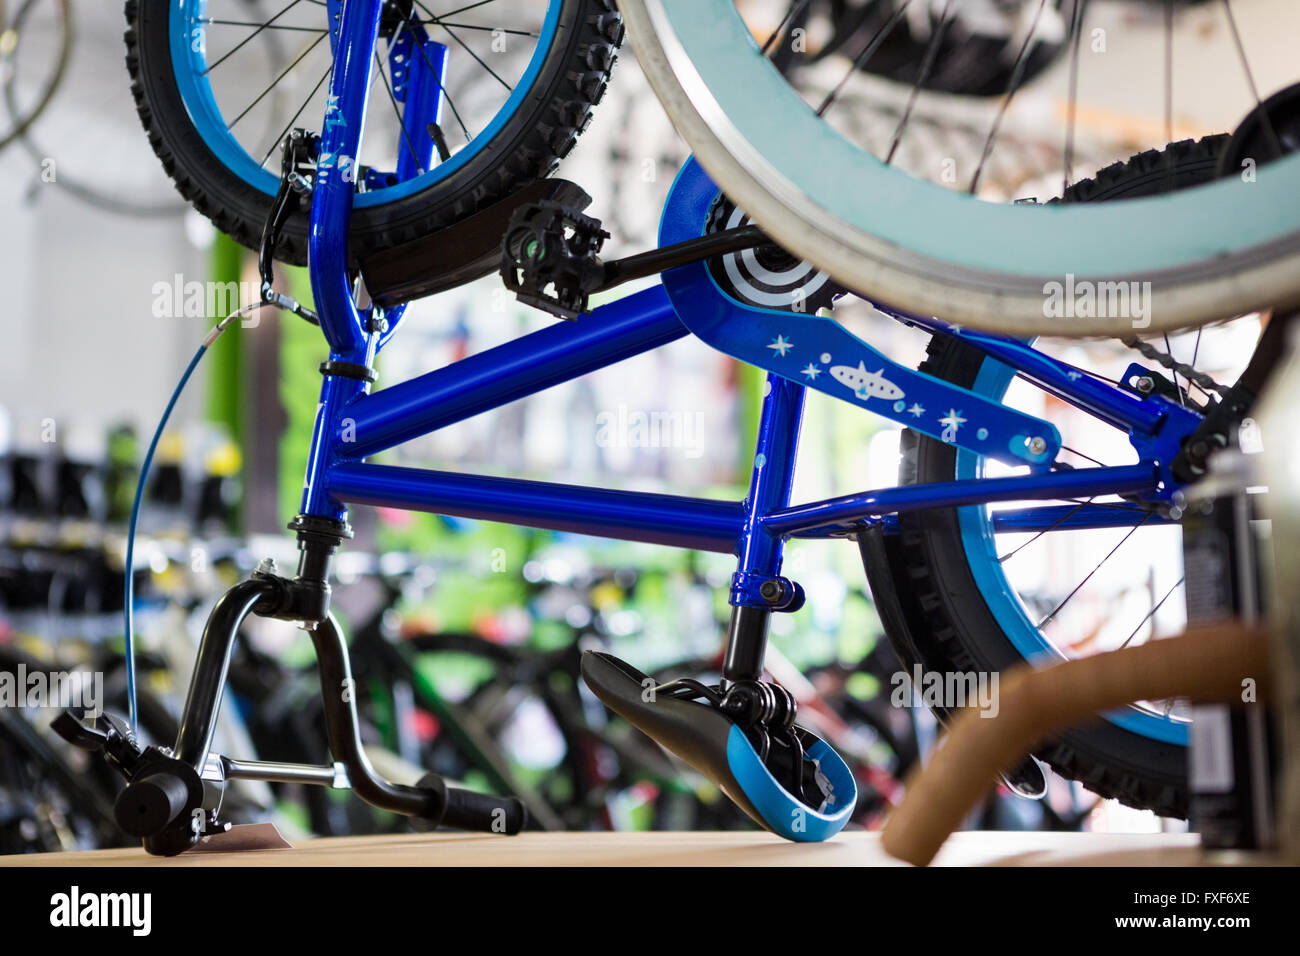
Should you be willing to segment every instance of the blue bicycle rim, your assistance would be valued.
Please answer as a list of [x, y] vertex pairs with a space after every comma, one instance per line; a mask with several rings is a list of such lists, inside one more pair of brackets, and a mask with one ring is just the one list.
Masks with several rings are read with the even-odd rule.
[[[1031, 620], [999, 561], [990, 513], [984, 505], [958, 509], [959, 523], [966, 558], [983, 599], [1003, 632], [1022, 656], [1030, 662], [1052, 662], [1066, 659]], [[1135, 734], [1179, 746], [1188, 746], [1189, 726], [1186, 722], [1159, 715], [1134, 705], [1104, 714], [1109, 722]], [[985, 359], [971, 391], [988, 398], [1001, 400], [1014, 376], [1013, 368], [991, 359]], [[983, 455], [958, 449], [955, 478], [978, 478]]]
[[[177, 87], [195, 128], [209, 149], [225, 167], [245, 182], [269, 196], [274, 196], [279, 186], [279, 176], [259, 165], [230, 132], [218, 108], [209, 82], [203, 72], [206, 67], [205, 51], [194, 49], [190, 26], [204, 17], [207, 0], [172, 0], [172, 15], [169, 21], [172, 65]], [[563, 0], [550, 0], [536, 47], [527, 68], [508, 98], [489, 124], [452, 157], [421, 175], [392, 186], [357, 194], [354, 205], [363, 208], [395, 202], [424, 190], [464, 166], [495, 138], [524, 100], [540, 72], [557, 30]]]

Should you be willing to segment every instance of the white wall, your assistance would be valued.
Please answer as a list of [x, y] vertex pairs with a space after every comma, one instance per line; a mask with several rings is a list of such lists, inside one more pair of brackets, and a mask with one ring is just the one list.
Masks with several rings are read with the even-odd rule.
[[[126, 419], [142, 430], [152, 426], [190, 354], [202, 338], [202, 324], [193, 319], [162, 319], [152, 316], [153, 285], [180, 272], [196, 278], [205, 273], [206, 256], [186, 239], [183, 219], [143, 220], [105, 214], [59, 192], [57, 184], [35, 184], [24, 155], [0, 156], [0, 286], [5, 292], [1, 325], [5, 345], [0, 350], [0, 406], [8, 410], [17, 440], [32, 442], [42, 419], [53, 418], [75, 444], [94, 443], [106, 427]], [[201, 381], [196, 381], [176, 417], [183, 421], [201, 400]]]

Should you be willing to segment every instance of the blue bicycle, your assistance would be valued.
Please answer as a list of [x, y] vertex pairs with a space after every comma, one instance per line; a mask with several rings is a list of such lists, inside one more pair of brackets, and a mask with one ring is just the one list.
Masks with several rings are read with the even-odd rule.
[[[847, 823], [857, 797], [852, 772], [827, 744], [797, 725], [794, 696], [763, 675], [771, 616], [798, 611], [807, 598], [799, 582], [781, 573], [789, 538], [856, 540], [887, 629], [906, 662], [930, 671], [991, 674], [1021, 660], [1043, 660], [1153, 636], [1164, 594], [1129, 634], [1108, 638], [1075, 613], [1077, 593], [1136, 532], [1165, 538], [1178, 522], [1180, 490], [1205, 472], [1210, 454], [1234, 438], [1277, 354], [1283, 321], [1268, 322], [1245, 370], [1228, 386], [1148, 343], [1127, 337], [1142, 357], [1108, 378], [1082, 352], [957, 326], [928, 315], [875, 306], [931, 340], [920, 370], [893, 360], [833, 317], [855, 287], [783, 250], [726, 197], [695, 159], [679, 172], [664, 209], [657, 251], [603, 262], [601, 224], [582, 212], [588, 197], [574, 183], [544, 179], [586, 124], [605, 87], [622, 34], [621, 15], [599, 0], [517, 4], [439, 4], [417, 0], [288, 0], [264, 19], [216, 15], [217, 0], [129, 0], [128, 48], [142, 119], [179, 189], [222, 228], [261, 252], [264, 300], [320, 325], [328, 350], [300, 511], [291, 523], [301, 555], [293, 576], [266, 564], [218, 601], [205, 630], [175, 747], [141, 749], [121, 720], [92, 728], [65, 714], [58, 727], [74, 743], [104, 750], [130, 782], [116, 805], [117, 821], [154, 853], [178, 853], [225, 826], [204, 803], [204, 781], [251, 779], [350, 787], [373, 805], [452, 826], [514, 834], [527, 823], [519, 800], [457, 791], [433, 775], [406, 787], [379, 778], [359, 743], [346, 643], [330, 611], [330, 561], [349, 536], [348, 507], [370, 505], [497, 521], [737, 555], [722, 681], [656, 681], [607, 654], [587, 654], [582, 675], [604, 703], [715, 781], [760, 826], [794, 841], [827, 839]], [[689, 335], [768, 372], [748, 494], [740, 501], [630, 492], [376, 464], [367, 459], [401, 443]], [[249, 613], [302, 623], [317, 651], [333, 766], [243, 761], [209, 752], [235, 632]], [[1168, 814], [1185, 814], [1188, 721], [1175, 702], [1138, 703], [1046, 746], [1041, 759], [1097, 792]], [[394, 337], [408, 301], [496, 269], [521, 299], [567, 320], [396, 385], [376, 389], [375, 357]], [[792, 500], [804, 400], [815, 391], [901, 424], [902, 484], [812, 501]], [[1191, 195], [1217, 178], [1259, 136], [1258, 123], [1243, 133], [1169, 145], [1072, 185], [1050, 210], [1016, 212], [1075, 222], [1076, 207], [1108, 199]], [[233, 92], [213, 88], [223, 68], [274, 29], [303, 36], [287, 77], [318, 50], [326, 61], [298, 87], [311, 92], [267, 142], [240, 133], [269, 95], [234, 76]], [[1063, 540], [1065, 550], [1102, 559], [1074, 590], [1051, 591], [1018, 554]], [[308, 308], [272, 288], [274, 258], [309, 264], [314, 301]], [[655, 286], [590, 310], [590, 295], [650, 274], [662, 276]], [[1042, 772], [1035, 761], [1006, 774], [1020, 791], [1042, 791]], [[717, 5], [666, 4], [681, 19]], [[319, 131], [296, 125], [316, 101]], [[1088, 443], [1082, 452], [1062, 438], [1066, 425]], [[760, 46], [746, 48], [781, 80]]]

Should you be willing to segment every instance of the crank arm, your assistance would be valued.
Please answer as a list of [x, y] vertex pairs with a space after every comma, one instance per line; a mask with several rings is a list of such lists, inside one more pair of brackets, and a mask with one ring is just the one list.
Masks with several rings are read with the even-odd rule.
[[[722, 292], [703, 262], [694, 262], [663, 273], [663, 284], [682, 323], [705, 343], [735, 358], [873, 412], [948, 443], [1012, 465], [1048, 466], [1062, 446], [1059, 434], [1052, 424], [1015, 410], [930, 375], [899, 365], [857, 337], [829, 316], [764, 309], [739, 302]], [[699, 234], [718, 189], [693, 159], [679, 175], [667, 202], [661, 230], [661, 244], [667, 248]]]

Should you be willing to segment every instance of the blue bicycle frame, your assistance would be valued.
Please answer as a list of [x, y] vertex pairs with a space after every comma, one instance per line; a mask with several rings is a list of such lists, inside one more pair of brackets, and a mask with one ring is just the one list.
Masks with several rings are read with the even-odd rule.
[[[212, 610], [201, 642], [175, 745], [170, 752], [138, 750], [130, 739], [101, 734], [131, 782], [117, 802], [118, 820], [132, 820], [150, 852], [172, 854], [191, 847], [202, 830], [203, 780], [251, 779], [351, 787], [372, 806], [474, 829], [517, 832], [526, 820], [520, 801], [448, 790], [441, 779], [411, 786], [387, 782], [371, 768], [362, 746], [346, 640], [330, 612], [330, 561], [345, 537], [348, 505], [385, 506], [732, 554], [738, 558], [728, 600], [732, 606], [722, 677], [728, 691], [761, 681], [770, 613], [796, 610], [804, 603], [801, 587], [780, 575], [786, 540], [852, 535], [913, 510], [1123, 494], [1158, 504], [1178, 488], [1169, 466], [1201, 416], [1159, 395], [1140, 396], [1047, 356], [1021, 341], [950, 327], [932, 318], [896, 314], [896, 318], [962, 340], [990, 358], [981, 370], [1016, 375], [1128, 433], [1139, 463], [1119, 467], [1052, 468], [1061, 441], [1053, 426], [980, 393], [896, 364], [829, 318], [749, 307], [722, 293], [701, 261], [674, 268], [654, 287], [389, 388], [372, 392], [374, 360], [399, 326], [404, 309], [357, 308], [349, 267], [348, 239], [370, 81], [385, 0], [327, 0], [335, 59], [319, 148], [310, 218], [309, 268], [316, 310], [328, 348], [299, 515], [291, 525], [298, 535], [298, 573], [289, 579], [267, 565], [226, 592]], [[652, 494], [372, 464], [374, 453], [689, 335], [768, 372], [748, 492], [742, 502]], [[746, 729], [719, 712], [668, 693], [645, 704], [643, 676], [605, 654], [582, 658], [589, 688], [635, 725], [637, 715], [682, 741], [700, 769], [761, 825], [792, 840], [825, 840], [848, 822], [857, 794], [852, 772], [825, 742], [805, 733], [806, 751], [788, 726], [790, 753], [810, 758], [822, 777], [820, 807], [784, 789]], [[216, 718], [237, 632], [249, 614], [300, 622], [310, 634], [317, 658], [332, 766], [210, 759]], [[865, 408], [973, 454], [1025, 467], [1027, 473], [886, 488], [820, 501], [790, 502], [804, 400], [809, 387]], [[393, 174], [365, 172], [363, 185], [385, 185], [420, 172], [434, 161], [427, 142], [417, 155], [413, 135], [438, 116], [447, 52], [414, 27], [389, 55], [406, 63], [403, 149]], [[1077, 504], [1021, 506], [988, 516], [994, 531], [1028, 532], [1128, 525], [1160, 519], [1153, 510]], [[698, 235], [717, 190], [693, 161], [682, 169], [665, 209], [660, 238], [669, 243]], [[755, 703], [773, 717], [781, 709], [771, 686]]]
[[[347, 235], [355, 185], [346, 173], [359, 151], [382, 0], [351, 0], [345, 5], [321, 148], [324, 161], [314, 190], [309, 251], [312, 289], [329, 349], [301, 506], [304, 515], [343, 521], [351, 504], [400, 508], [738, 555], [731, 604], [772, 609], [772, 601], [756, 593], [759, 582], [779, 575], [785, 539], [842, 535], [907, 511], [1006, 501], [1055, 500], [1120, 493], [1158, 500], [1172, 490], [1167, 470], [1183, 428], [1168, 428], [1173, 413], [1166, 399], [1144, 397], [1093, 378], [1014, 339], [948, 327], [934, 319], [898, 317], [966, 341], [1047, 391], [1128, 432], [1144, 460], [1133, 465], [1049, 471], [992, 479], [980, 478], [875, 490], [797, 505], [789, 502], [806, 386], [769, 371], [749, 491], [743, 502], [612, 490], [367, 463], [367, 456], [689, 335], [662, 285], [598, 308], [577, 322], [562, 322], [373, 394], [365, 374], [400, 320], [400, 310], [357, 309], [348, 277]], [[1135, 524], [1139, 518], [1110, 506], [1042, 506], [998, 511], [995, 527], [1019, 532]]]

